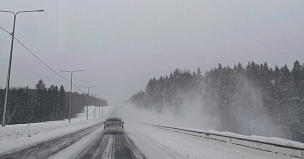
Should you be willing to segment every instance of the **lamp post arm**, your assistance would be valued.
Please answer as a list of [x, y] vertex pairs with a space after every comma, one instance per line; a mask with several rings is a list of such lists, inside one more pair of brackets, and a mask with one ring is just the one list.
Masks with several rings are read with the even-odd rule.
[[73, 72], [81, 72], [85, 70], [77, 70], [75, 71], [70, 71]]
[[24, 13], [35, 12], [44, 12], [44, 10], [30, 10], [28, 11], [18, 11], [16, 14], [16, 15], [20, 13]]
[[11, 13], [15, 15], [17, 13], [15, 13], [11, 11], [0, 10], [0, 12], [2, 12]]

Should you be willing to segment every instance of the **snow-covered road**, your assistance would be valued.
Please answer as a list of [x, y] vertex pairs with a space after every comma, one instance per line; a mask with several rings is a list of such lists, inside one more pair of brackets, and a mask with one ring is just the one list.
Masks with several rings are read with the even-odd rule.
[[112, 116], [117, 116], [124, 117], [126, 121], [125, 124], [125, 132], [140, 150], [147, 158], [158, 159], [177, 159], [181, 158], [204, 159], [240, 159], [238, 158], [247, 159], [282, 159], [291, 158], [286, 156], [278, 154], [266, 152], [245, 147], [243, 147], [222, 142], [184, 134], [172, 131], [162, 129], [137, 122], [144, 121], [144, 116], [140, 121], [140, 118], [132, 117], [126, 113], [128, 108], [124, 107], [113, 112]]
[[77, 156], [73, 156], [72, 158], [76, 158], [85, 159], [89, 158], [92, 159], [98, 159], [103, 158], [107, 159], [120, 158], [133, 159], [131, 158], [142, 159], [146, 159], [145, 155], [144, 155], [128, 136], [128, 134], [123, 132], [105, 132], [101, 133], [99, 138], [94, 141], [90, 146], [83, 149]]
[[[143, 159], [181, 159], [185, 158], [200, 159], [236, 159], [240, 158], [247, 159], [272, 159], [280, 159], [291, 158], [286, 156], [252, 149], [218, 141], [210, 140], [196, 136], [192, 136], [162, 129], [148, 125], [138, 123], [138, 121], [133, 121], [137, 118], [132, 117], [128, 114], [127, 107], [122, 107], [108, 112], [105, 117], [113, 116], [122, 118], [125, 122], [124, 130], [122, 133], [116, 132], [105, 132], [103, 129], [103, 123], [104, 119], [94, 120], [90, 121], [94, 124], [85, 123], [89, 126], [68, 133], [64, 132], [66, 134], [58, 133], [58, 137], [55, 137], [18, 147], [0, 151], [0, 158], [56, 158], [60, 159], [71, 158], [79, 158], [83, 159], [88, 158], [104, 158], [109, 159], [118, 158], [126, 159], [130, 158]], [[6, 146], [2, 143], [9, 143], [0, 141], [0, 146]], [[34, 140], [35, 136], [32, 137]]]
[[8, 151], [1, 154], [0, 153], [0, 158], [16, 158], [20, 159], [22, 158], [27, 159], [32, 158], [39, 159], [51, 157], [53, 155], [63, 150], [71, 145], [75, 143], [85, 136], [86, 136], [97, 129], [103, 126], [102, 122], [94, 125], [77, 131], [66, 135], [55, 138], [54, 138], [41, 142], [27, 146], [21, 148]]

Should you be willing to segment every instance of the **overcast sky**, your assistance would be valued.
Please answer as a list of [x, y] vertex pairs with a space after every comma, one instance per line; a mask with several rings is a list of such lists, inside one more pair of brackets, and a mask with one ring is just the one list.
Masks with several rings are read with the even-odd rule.
[[[282, 66], [287, 63], [291, 70], [294, 60], [304, 61], [304, 0], [151, 0], [147, 1], [141, 0], [34, 0], [29, 1], [19, 0], [0, 0], [0, 10], [9, 10], [13, 11], [43, 9], [44, 13], [24, 13], [17, 16], [15, 36], [46, 63], [65, 77], [70, 79], [70, 74], [58, 71], [62, 69], [69, 70], [85, 69], [85, 72], [75, 73], [73, 80], [77, 86], [94, 85], [99, 87], [91, 89], [90, 93], [99, 93], [112, 104], [125, 100], [138, 91], [144, 89], [149, 79], [163, 75], [170, 74], [175, 68], [186, 69], [193, 71], [200, 67], [203, 72], [207, 71], [221, 63], [224, 66], [228, 65], [232, 66], [240, 62], [245, 66], [249, 60], [261, 63], [267, 61], [269, 66]], [[48, 87], [53, 84], [58, 86], [64, 85], [66, 90], [69, 91], [69, 83], [49, 70], [15, 41], [12, 68], [11, 87], [28, 86], [34, 88], [39, 79], [43, 79]], [[0, 87], [5, 88], [7, 69], [11, 39], [7, 33], [0, 29]], [[0, 13], [0, 27], [12, 32], [13, 15], [6, 13]]]

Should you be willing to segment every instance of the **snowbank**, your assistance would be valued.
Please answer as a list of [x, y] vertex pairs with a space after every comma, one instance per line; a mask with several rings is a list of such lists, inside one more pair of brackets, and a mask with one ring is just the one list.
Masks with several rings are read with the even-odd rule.
[[165, 126], [165, 127], [181, 129], [187, 131], [191, 131], [204, 133], [211, 134], [219, 135], [223, 136], [232, 137], [243, 139], [251, 140], [255, 141], [264, 142], [272, 144], [276, 144], [280, 145], [293, 147], [301, 149], [304, 149], [304, 144], [299, 142], [289, 140], [280, 138], [272, 137], [255, 136], [255, 135], [250, 136], [242, 135], [230, 132], [222, 132], [211, 130], [206, 131], [199, 129], [190, 128], [180, 127], [175, 127], [163, 125], [160, 126]]
[[186, 128], [180, 127], [176, 127], [161, 125], [157, 125], [146, 123], [144, 124], [146, 124], [155, 126], [164, 129], [171, 131], [177, 132], [188, 135], [193, 136], [201, 137], [224, 142], [232, 144], [246, 147], [258, 150], [261, 150], [274, 153], [277, 154], [282, 154], [286, 156], [302, 158], [304, 157], [303, 150], [304, 152], [304, 144], [302, 143], [297, 142], [279, 138], [272, 137], [252, 136], [247, 136], [233, 133], [229, 132], [220, 132], [211, 130], [207, 131], [205, 131], [198, 129]]

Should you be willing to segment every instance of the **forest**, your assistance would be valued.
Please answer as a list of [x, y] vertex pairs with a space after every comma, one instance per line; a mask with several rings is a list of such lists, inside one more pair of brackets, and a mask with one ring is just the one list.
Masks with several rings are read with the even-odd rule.
[[[69, 113], [70, 97], [70, 92], [66, 92], [63, 86], [59, 86], [61, 87], [51, 85], [48, 89], [42, 79], [37, 82], [35, 90], [28, 87], [11, 88], [9, 91], [7, 107], [6, 114], [6, 125], [43, 122], [48, 121], [61, 120], [68, 119]], [[91, 105], [97, 105], [108, 106], [107, 100], [99, 99], [84, 93], [80, 94], [76, 92], [72, 92], [72, 106], [71, 117], [73, 118], [77, 117], [77, 114], [84, 111], [84, 106]], [[0, 88], [0, 116], [2, 121], [3, 110], [4, 106], [5, 90]], [[90, 103], [87, 102], [90, 97]]]
[[227, 131], [247, 135], [257, 135], [279, 137], [301, 142], [304, 142], [304, 81], [304, 65], [301, 65], [299, 61], [295, 61], [291, 70], [285, 65], [281, 67], [276, 66], [272, 68], [267, 65], [267, 62], [258, 64], [253, 61], [244, 66], [240, 63], [232, 67], [226, 66], [224, 67], [220, 64], [203, 75], [199, 67], [194, 73], [187, 70], [176, 69], [169, 75], [161, 76], [157, 79], [154, 77], [149, 80], [144, 91], [140, 91], [132, 96], [129, 101], [138, 107], [147, 109], [162, 113], [165, 109], [174, 112], [176, 116], [182, 116], [185, 109], [194, 105], [198, 105], [201, 109], [200, 113], [209, 124], [215, 126], [217, 131]]

